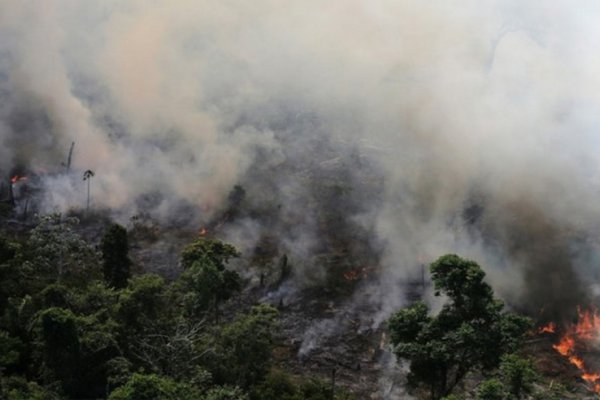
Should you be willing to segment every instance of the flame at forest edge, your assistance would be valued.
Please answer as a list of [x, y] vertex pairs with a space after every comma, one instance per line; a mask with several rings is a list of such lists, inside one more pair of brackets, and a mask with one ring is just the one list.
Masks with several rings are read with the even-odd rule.
[[[600, 393], [600, 371], [593, 371], [578, 354], [581, 350], [589, 349], [593, 345], [592, 341], [600, 340], [600, 315], [595, 311], [578, 309], [578, 319], [577, 323], [569, 325], [562, 335], [558, 343], [553, 345], [553, 348], [560, 354], [568, 359], [571, 364], [578, 368], [581, 372], [581, 378], [586, 382], [591, 385], [591, 389], [597, 393]], [[550, 323], [537, 331], [540, 333], [556, 333], [556, 323]]]

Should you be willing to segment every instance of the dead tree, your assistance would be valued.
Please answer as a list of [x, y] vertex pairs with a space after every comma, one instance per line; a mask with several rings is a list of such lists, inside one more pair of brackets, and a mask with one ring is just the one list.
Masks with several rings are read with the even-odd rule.
[[68, 155], [66, 166], [66, 173], [68, 174], [70, 170], [72, 158], [75, 142], [73, 141], [71, 144], [70, 149]]

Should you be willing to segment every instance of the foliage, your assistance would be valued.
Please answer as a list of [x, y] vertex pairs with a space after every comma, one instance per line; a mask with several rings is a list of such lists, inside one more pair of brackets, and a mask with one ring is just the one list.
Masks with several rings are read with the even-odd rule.
[[505, 391], [503, 383], [499, 379], [495, 378], [491, 378], [481, 383], [478, 388], [477, 397], [478, 400], [505, 400]]
[[274, 339], [273, 334], [275, 327], [275, 322], [278, 312], [272, 307], [265, 305], [254, 306], [249, 314], [240, 316], [233, 322], [222, 328], [212, 345], [213, 351], [208, 355], [216, 383], [229, 384], [247, 388], [263, 379], [269, 369]]
[[0, 373], [2, 373], [2, 370], [15, 364], [18, 362], [23, 345], [20, 339], [10, 336], [8, 332], [0, 330]]
[[437, 316], [429, 316], [427, 307], [422, 303], [417, 303], [394, 314], [389, 321], [391, 339], [396, 355], [410, 361], [410, 369], [409, 380], [412, 385], [424, 384], [428, 386], [432, 399], [438, 399], [449, 394], [468, 372], [474, 369], [490, 370], [497, 366], [502, 355], [515, 350], [531, 322], [525, 318], [502, 312], [503, 303], [494, 298], [492, 288], [483, 281], [485, 274], [475, 262], [463, 259], [455, 255], [447, 255], [440, 258], [430, 266], [436, 295], [445, 294], [449, 299]]
[[297, 393], [297, 389], [295, 384], [287, 374], [277, 371], [273, 371], [267, 375], [264, 381], [254, 387], [251, 393], [251, 400], [285, 400], [293, 398]]
[[502, 357], [502, 360], [500, 366], [500, 371], [503, 381], [507, 387], [508, 391], [512, 398], [516, 399], [520, 399], [525, 395], [531, 394], [533, 390], [533, 383], [537, 375], [530, 360], [521, 357], [515, 354], [509, 354]]
[[[260, 393], [284, 400], [330, 399], [330, 388], [327, 382], [284, 378], [285, 384], [278, 386], [276, 378], [267, 378], [272, 365], [272, 352], [277, 334], [277, 310], [263, 304], [232, 317], [229, 312], [225, 323], [208, 324], [207, 316], [242, 288], [242, 279], [228, 267], [228, 262], [239, 255], [233, 246], [213, 239], [199, 239], [187, 247], [180, 256], [185, 269], [180, 278], [170, 282], [155, 274], [138, 274], [128, 279], [130, 262], [127, 253], [127, 233], [117, 225], [111, 226], [99, 243], [88, 242], [79, 235], [77, 220], [55, 214], [41, 217], [35, 227], [16, 239], [0, 239], [0, 398], [11, 400], [99, 399], [108, 396], [112, 399], [248, 400], [250, 395]], [[342, 389], [336, 391], [336, 400], [349, 399]]]
[[63, 390], [67, 393], [76, 396], [79, 394], [77, 390], [77, 383], [80, 377], [80, 370], [81, 348], [78, 330], [78, 322], [76, 316], [69, 310], [58, 308], [49, 308], [41, 313], [39, 317], [41, 328], [41, 336], [43, 351], [43, 356], [44, 364], [50, 376], [58, 378], [62, 383]]
[[240, 389], [236, 387], [231, 387], [226, 386], [214, 388], [208, 391], [203, 400], [248, 400], [248, 396]]
[[31, 382], [22, 377], [11, 377], [7, 378], [0, 379], [0, 398], [7, 400], [59, 400], [60, 396], [50, 390], [42, 387], [35, 382]]
[[116, 317], [121, 327], [120, 332], [123, 338], [128, 338], [148, 330], [156, 330], [156, 327], [168, 323], [165, 320], [169, 306], [167, 296], [167, 288], [166, 283], [162, 277], [154, 274], [145, 274], [133, 278], [129, 283], [128, 287], [120, 293], [119, 300], [116, 306]]
[[201, 237], [185, 247], [181, 255], [181, 263], [184, 269], [189, 269], [196, 261], [206, 261], [216, 266], [219, 270], [223, 270], [231, 258], [239, 257], [239, 254], [235, 248], [231, 245], [218, 240]]
[[47, 284], [58, 281], [69, 282], [80, 285], [92, 279], [99, 277], [99, 255], [93, 247], [82, 239], [73, 228], [78, 224], [78, 220], [74, 218], [64, 218], [58, 213], [39, 217], [38, 225], [31, 231], [24, 250], [25, 260], [20, 272], [28, 279], [30, 285], [41, 288]]
[[175, 399], [182, 400], [198, 400], [202, 398], [199, 392], [190, 385], [179, 383], [169, 378], [159, 376], [154, 374], [146, 375], [136, 373], [128, 380], [126, 384], [114, 390], [108, 398], [108, 400], [171, 400]]
[[229, 299], [233, 294], [241, 289], [241, 278], [236, 272], [226, 269], [225, 264], [233, 257], [237, 257], [238, 253], [233, 246], [214, 239], [201, 238], [186, 247], [182, 253], [181, 262], [185, 270], [181, 278], [182, 283], [187, 293], [184, 299], [189, 316], [194, 317], [202, 316], [203, 312], [209, 308], [213, 310], [216, 322], [218, 322], [219, 314], [219, 304]]
[[198, 370], [198, 364], [207, 350], [202, 350], [202, 344], [208, 339], [203, 322], [193, 323], [180, 319], [175, 325], [174, 329], [162, 332], [148, 333], [139, 337], [132, 350], [137, 360], [141, 361], [148, 370], [178, 379], [194, 379], [198, 385], [202, 385], [206, 379], [210, 380], [210, 375], [202, 377], [205, 371]]
[[129, 247], [128, 242], [127, 231], [120, 225], [113, 223], [103, 236], [101, 243], [104, 279], [110, 287], [119, 288], [123, 288], [127, 286], [127, 281], [130, 276], [130, 271], [131, 261], [128, 256]]
[[[317, 379], [309, 379], [298, 384], [295, 383], [289, 375], [278, 371], [273, 371], [258, 385], [254, 387], [250, 397], [251, 400], [331, 400], [331, 385], [327, 382]], [[341, 388], [336, 388], [334, 400], [351, 400], [355, 398], [346, 391]]]

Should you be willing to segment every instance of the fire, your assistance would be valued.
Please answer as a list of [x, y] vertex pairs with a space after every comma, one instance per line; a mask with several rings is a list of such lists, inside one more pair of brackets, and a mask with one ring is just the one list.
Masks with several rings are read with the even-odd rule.
[[555, 323], [551, 322], [547, 325], [539, 328], [538, 332], [541, 333], [555, 333], [556, 329], [556, 327]]
[[363, 268], [359, 268], [347, 271], [343, 273], [343, 277], [348, 281], [352, 281], [359, 280], [359, 279], [367, 277], [372, 269], [371, 267], [361, 267]]
[[23, 176], [15, 175], [10, 179], [11, 184], [14, 184], [20, 181], [23, 181], [28, 179], [28, 177], [27, 176]]
[[[578, 349], [586, 348], [591, 340], [598, 340], [600, 337], [600, 316], [596, 311], [582, 310], [578, 308], [578, 322], [568, 327], [558, 343], [552, 346], [557, 352], [568, 359], [571, 364], [578, 368], [582, 372], [581, 377], [585, 382], [589, 383], [591, 387], [596, 393], [600, 393], [600, 373], [588, 369], [583, 359], [576, 354]], [[552, 323], [539, 329], [539, 333], [554, 333], [556, 326]]]
[[208, 230], [206, 228], [202, 227], [199, 232], [199, 235], [202, 236], [206, 236], [208, 234]]

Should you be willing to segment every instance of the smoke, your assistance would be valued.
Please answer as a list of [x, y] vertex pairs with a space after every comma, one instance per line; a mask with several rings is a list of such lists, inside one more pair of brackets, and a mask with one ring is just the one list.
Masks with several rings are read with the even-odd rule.
[[[417, 277], [421, 266], [448, 252], [464, 255], [483, 264], [494, 287], [511, 305], [548, 318], [569, 318], [598, 276], [598, 157], [600, 142], [595, 134], [600, 118], [600, 59], [596, 51], [600, 38], [600, 7], [592, 0], [535, 2], [531, 1], [329, 1], [278, 2], [274, 1], [152, 0], [84, 2], [74, 0], [20, 1], [0, 0], [0, 173], [7, 177], [17, 168], [38, 173], [44, 188], [39, 210], [80, 208], [85, 204], [86, 183], [81, 180], [82, 171], [93, 169], [92, 203], [95, 208], [108, 208], [121, 220], [143, 211], [165, 221], [221, 224], [221, 231], [249, 255], [258, 248], [271, 259], [287, 254], [299, 285], [327, 279], [326, 262], [316, 256], [337, 251], [349, 263], [378, 265], [376, 282], [356, 294], [352, 301], [376, 304], [379, 311], [372, 319], [375, 327], [407, 299], [400, 282]], [[65, 174], [64, 165], [71, 141], [76, 142], [71, 173]], [[243, 188], [243, 194], [232, 200], [235, 186]]]

